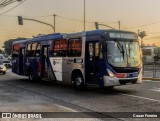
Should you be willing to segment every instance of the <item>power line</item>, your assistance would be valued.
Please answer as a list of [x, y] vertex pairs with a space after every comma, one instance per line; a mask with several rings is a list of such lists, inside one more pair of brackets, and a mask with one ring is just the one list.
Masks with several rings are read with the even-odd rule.
[[[83, 20], [74, 19], [72, 18], [61, 16], [56, 14], [57, 16], [58, 17], [66, 19], [75, 21], [84, 22]], [[85, 22], [90, 23], [95, 23], [90, 21], [85, 21]]]
[[4, 2], [5, 1], [7, 0], [1, 0], [0, 4]]
[[151, 37], [147, 38], [147, 40], [150, 39], [160, 39], [160, 36], [153, 36], [155, 37]]
[[150, 23], [148, 24], [141, 25], [138, 27], [142, 27], [151, 25], [159, 23], [159, 21], [157, 22]]
[[155, 24], [160, 23], [160, 21], [158, 21], [150, 23], [137, 26], [133, 27], [129, 27], [125, 29], [130, 29], [143, 27]]
[[10, 1], [6, 1], [0, 4], [0, 7], [4, 7], [12, 3], [17, 2], [17, 0], [8, 0]]
[[[83, 22], [85, 21], [77, 19], [72, 18], [59, 15], [55, 14], [56, 16], [57, 17], [70, 20], [74, 21]], [[53, 15], [49, 15], [35, 16], [28, 16], [22, 15], [25, 17], [53, 17]], [[112, 24], [110, 23], [114, 24], [112, 23], [116, 24], [118, 22], [111, 22], [97, 21], [100, 23], [107, 23], [110, 24], [108, 23]], [[5, 16], [12, 17], [16, 17], [19, 15], [11, 15], [5, 14], [7, 15], [2, 15]], [[96, 22], [94, 21], [86, 21], [86, 23], [90, 23], [93, 24]]]
[[1, 15], [2, 15], [9, 12], [19, 6], [27, 0], [25, 0], [23, 1], [17, 5], [4, 12], [0, 14]]
[[[58, 17], [66, 19], [75, 21], [84, 22], [83, 20], [76, 19], [62, 16], [56, 14], [57, 16]], [[116, 22], [110, 22], [98, 21], [100, 23], [118, 23]], [[91, 23], [95, 24], [95, 21], [84, 21], [87, 23]]]
[[[0, 31], [4, 31], [15, 32], [19, 33], [19, 32], [27, 34], [37, 34], [39, 32], [31, 32], [20, 30], [21, 31], [13, 29], [9, 28], [11, 29], [6, 28], [8, 29], [1, 27], [0, 26]], [[48, 31], [39, 31], [44, 33]]]

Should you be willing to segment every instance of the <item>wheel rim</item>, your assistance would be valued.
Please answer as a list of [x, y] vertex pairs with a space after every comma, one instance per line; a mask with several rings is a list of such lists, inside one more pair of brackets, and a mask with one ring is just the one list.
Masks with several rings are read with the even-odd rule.
[[77, 77], [79, 78], [76, 78], [76, 85], [79, 86], [80, 86], [82, 82], [82, 78], [81, 77]]
[[33, 80], [33, 75], [31, 71], [30, 73], [30, 77], [29, 75], [30, 80]]

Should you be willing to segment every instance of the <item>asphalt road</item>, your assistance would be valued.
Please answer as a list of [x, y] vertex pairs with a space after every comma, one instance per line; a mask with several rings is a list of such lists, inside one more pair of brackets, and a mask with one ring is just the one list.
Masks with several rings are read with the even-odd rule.
[[[144, 81], [143, 84], [119, 86], [112, 89], [108, 89], [90, 88], [84, 91], [79, 91], [75, 90], [72, 86], [61, 84], [54, 83], [50, 82], [29, 82], [27, 78], [18, 76], [9, 71], [8, 71], [6, 75], [0, 75], [0, 111], [3, 112], [95, 112], [88, 115], [92, 116], [98, 114], [98, 118], [85, 119], [88, 120], [109, 120], [116, 121], [123, 120], [121, 121], [135, 120], [139, 121], [140, 120], [148, 121], [153, 120], [160, 120], [157, 118], [133, 118], [131, 117], [127, 119], [127, 115], [133, 115], [136, 111], [138, 115], [138, 112], [144, 112], [148, 114], [149, 111], [151, 113], [160, 112], [160, 81]], [[80, 119], [74, 119], [71, 117], [73, 121], [74, 120], [82, 120]], [[102, 117], [107, 117], [109, 118], [100, 118]], [[125, 113], [126, 117], [123, 117]], [[121, 112], [123, 116], [121, 117]], [[115, 115], [120, 115], [119, 117]]]

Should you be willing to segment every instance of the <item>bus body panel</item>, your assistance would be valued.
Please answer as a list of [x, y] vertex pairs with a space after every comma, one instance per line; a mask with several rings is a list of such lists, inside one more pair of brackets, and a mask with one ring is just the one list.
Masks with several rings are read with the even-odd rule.
[[[12, 71], [17, 74], [22, 75], [29, 75], [29, 71], [32, 70], [34, 71], [34, 75], [35, 77], [43, 79], [43, 78], [47, 78], [53, 81], [58, 81], [66, 83], [71, 83], [74, 81], [73, 78], [76, 74], [77, 73], [81, 75], [82, 75], [85, 84], [92, 85], [96, 85], [101, 87], [108, 86], [118, 86], [120, 85], [140, 83], [142, 82], [142, 72], [141, 65], [134, 70], [131, 66], [129, 71], [122, 72], [121, 69], [126, 69], [121, 67], [116, 67], [116, 68], [112, 66], [108, 63], [107, 46], [108, 36], [114, 37], [115, 36], [120, 37], [124, 37], [124, 34], [119, 35], [121, 36], [114, 35], [114, 32], [119, 33], [117, 32], [128, 33], [130, 34], [131, 32], [120, 31], [114, 30], [94, 30], [92, 31], [75, 33], [73, 34], [66, 34], [62, 35], [58, 34], [48, 35], [37, 37], [29, 40], [23, 41], [21, 43], [22, 47], [27, 48], [28, 43], [39, 43], [40, 45], [40, 56], [38, 57], [30, 57], [24, 56], [23, 59], [22, 60], [22, 55], [17, 57], [12, 60], [16, 62], [13, 65]], [[67, 55], [69, 45], [69, 41], [73, 39], [82, 39], [81, 56], [76, 57], [71, 57]], [[62, 57], [58, 57], [54, 56], [54, 42], [57, 41], [64, 40], [62, 39], [66, 39], [68, 44], [67, 45], [66, 56]], [[12, 45], [19, 44], [19, 42], [16, 42]], [[112, 32], [111, 36], [108, 32]], [[18, 61], [23, 60], [21, 64], [20, 62]], [[22, 63], [24, 65], [25, 66], [21, 67]], [[120, 68], [119, 71], [115, 70], [119, 68]], [[130, 37], [128, 34], [126, 38]], [[121, 78], [122, 75], [126, 75], [125, 76]], [[20, 69], [22, 73], [19, 72]]]

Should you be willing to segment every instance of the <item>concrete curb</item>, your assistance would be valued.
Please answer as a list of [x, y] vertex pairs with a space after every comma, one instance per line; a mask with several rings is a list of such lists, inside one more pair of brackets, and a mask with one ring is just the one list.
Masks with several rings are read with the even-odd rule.
[[151, 80], [156, 81], [160, 81], [160, 78], [144, 78], [141, 80]]

